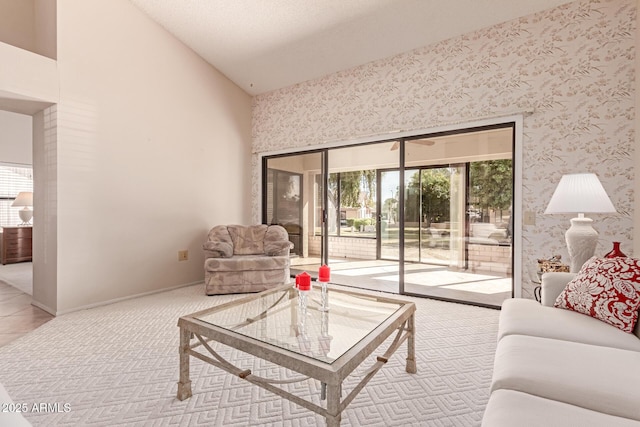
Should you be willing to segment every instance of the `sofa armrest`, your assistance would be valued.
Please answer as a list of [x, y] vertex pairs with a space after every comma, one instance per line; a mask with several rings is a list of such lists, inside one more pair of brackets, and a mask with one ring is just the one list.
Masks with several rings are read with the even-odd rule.
[[569, 282], [575, 277], [575, 273], [559, 272], [550, 272], [542, 275], [541, 292], [541, 305], [553, 307], [556, 299], [564, 289]]

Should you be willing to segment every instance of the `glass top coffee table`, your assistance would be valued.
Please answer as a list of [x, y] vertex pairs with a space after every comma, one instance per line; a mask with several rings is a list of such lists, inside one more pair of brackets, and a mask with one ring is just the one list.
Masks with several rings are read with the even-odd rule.
[[[182, 317], [178, 321], [180, 332], [180, 375], [177, 396], [180, 401], [192, 396], [189, 368], [190, 357], [195, 357], [296, 403], [325, 417], [329, 426], [339, 426], [342, 412], [357, 394], [400, 346], [407, 340], [406, 372], [416, 373], [415, 352], [415, 303], [371, 294], [337, 289], [330, 285], [328, 290], [329, 310], [323, 311], [320, 304], [321, 298], [319, 286], [310, 291], [306, 310], [300, 310], [298, 291], [290, 284], [278, 287]], [[220, 343], [301, 374], [300, 378], [284, 380], [266, 378], [253, 374], [251, 370], [239, 368], [215, 351], [211, 342]], [[308, 380], [310, 377], [321, 382], [321, 401], [326, 401], [326, 405], [320, 405], [295, 395], [281, 387], [285, 383]], [[371, 358], [372, 364], [362, 378], [343, 399], [342, 394], [342, 382], [395, 332], [395, 336], [384, 353]]]

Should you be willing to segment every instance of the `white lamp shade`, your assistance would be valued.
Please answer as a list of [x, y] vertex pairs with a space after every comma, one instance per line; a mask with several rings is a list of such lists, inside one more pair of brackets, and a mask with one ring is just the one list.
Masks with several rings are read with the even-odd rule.
[[598, 178], [595, 174], [589, 173], [583, 173], [581, 174], [569, 174], [562, 177], [545, 211], [545, 214], [578, 213], [615, 213], [616, 210]]
[[31, 192], [20, 192], [15, 199], [11, 206], [16, 207], [33, 206], [33, 193]]

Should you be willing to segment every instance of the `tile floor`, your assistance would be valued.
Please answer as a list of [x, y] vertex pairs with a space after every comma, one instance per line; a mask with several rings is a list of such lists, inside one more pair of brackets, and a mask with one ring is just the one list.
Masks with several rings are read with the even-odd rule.
[[55, 317], [31, 304], [31, 296], [5, 283], [0, 281], [0, 347], [35, 329]]

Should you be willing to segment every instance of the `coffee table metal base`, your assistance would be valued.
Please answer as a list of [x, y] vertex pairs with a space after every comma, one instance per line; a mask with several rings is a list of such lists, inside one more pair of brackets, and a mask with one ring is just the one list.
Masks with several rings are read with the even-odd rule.
[[[404, 306], [393, 315], [374, 329], [370, 335], [355, 346], [343, 357], [332, 363], [322, 363], [305, 356], [281, 349], [266, 342], [251, 340], [212, 324], [202, 321], [195, 315], [181, 317], [178, 322], [180, 330], [180, 361], [177, 397], [181, 401], [193, 396], [190, 378], [190, 357], [194, 357], [222, 369], [247, 381], [274, 393], [324, 417], [328, 426], [339, 426], [342, 412], [377, 372], [402, 345], [406, 340], [407, 346], [406, 373], [416, 373], [415, 348], [415, 304], [403, 302]], [[237, 349], [300, 374], [297, 378], [285, 380], [269, 379], [253, 374], [251, 370], [239, 368], [223, 358], [210, 344], [215, 342]], [[326, 408], [291, 393], [279, 385], [310, 380], [311, 378], [321, 382], [321, 400], [326, 399]], [[364, 373], [362, 378], [344, 398], [342, 398], [342, 383], [353, 371], [364, 363], [395, 332], [395, 336], [384, 353], [375, 357], [372, 365]], [[392, 301], [381, 297], [381, 301]]]

